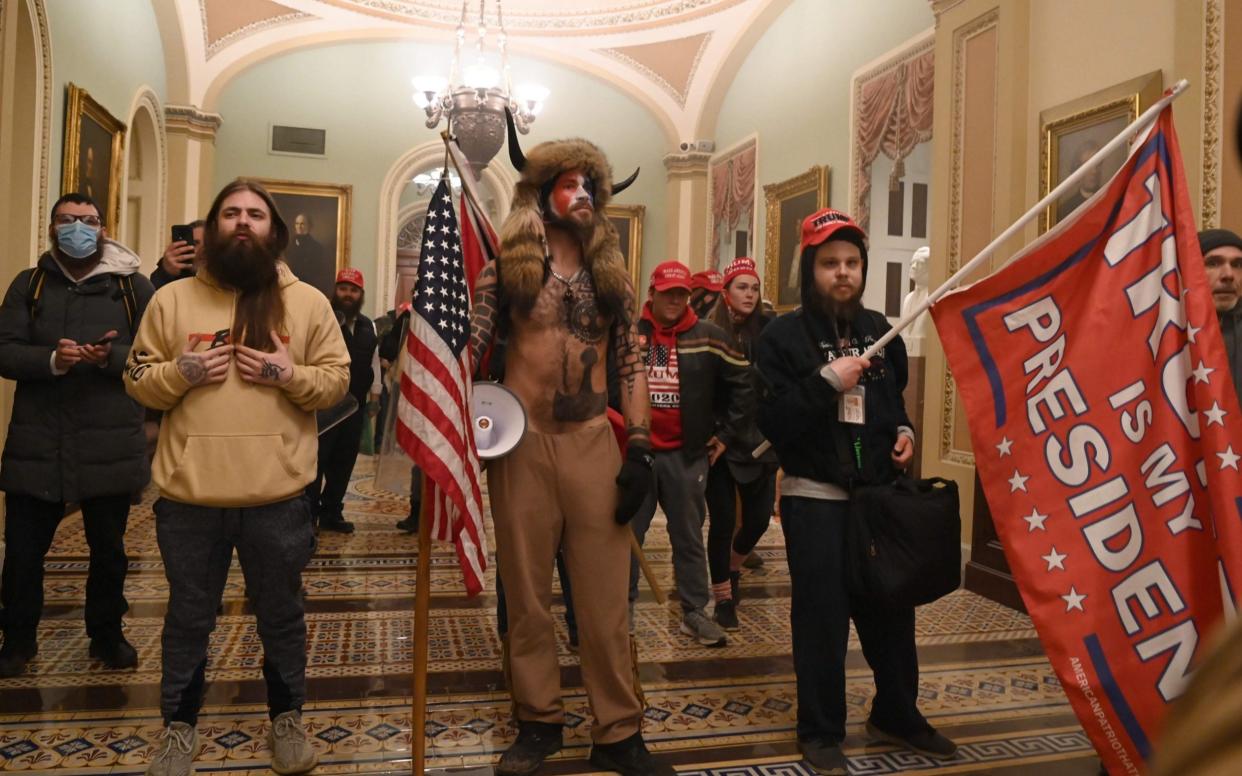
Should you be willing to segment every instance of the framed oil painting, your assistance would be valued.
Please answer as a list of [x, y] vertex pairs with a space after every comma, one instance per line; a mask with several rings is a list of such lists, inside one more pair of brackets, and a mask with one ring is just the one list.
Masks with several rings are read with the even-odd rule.
[[125, 125], [113, 116], [91, 97], [87, 91], [69, 82], [66, 95], [65, 128], [61, 193], [79, 192], [92, 198], [99, 207], [109, 233], [116, 234], [119, 227], [120, 195], [123, 165]]
[[817, 165], [806, 172], [781, 182], [765, 185], [766, 217], [763, 296], [772, 302], [776, 312], [791, 310], [800, 304], [800, 230], [803, 219], [820, 209], [829, 206], [830, 167]]
[[604, 213], [618, 233], [621, 252], [625, 258], [627, 268], [634, 286], [637, 298], [641, 298], [643, 291], [640, 284], [640, 276], [642, 269], [642, 240], [645, 205], [606, 205]]
[[[1044, 197], [1160, 97], [1162, 89], [1162, 76], [1160, 71], [1153, 72], [1040, 113], [1040, 135], [1039, 196]], [[1074, 190], [1063, 195], [1040, 215], [1040, 232], [1044, 231], [1062, 220], [1088, 199], [1116, 173], [1126, 159], [1127, 151], [1123, 146], [1085, 177]]]
[[349, 265], [352, 186], [332, 184], [257, 179], [273, 196], [279, 212], [291, 231], [286, 259], [293, 273], [300, 279], [319, 289], [330, 299], [333, 295], [337, 270]]

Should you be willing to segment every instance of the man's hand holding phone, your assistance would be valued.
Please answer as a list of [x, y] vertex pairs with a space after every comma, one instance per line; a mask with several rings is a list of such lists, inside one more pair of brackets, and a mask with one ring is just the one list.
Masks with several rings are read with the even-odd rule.
[[110, 355], [112, 341], [116, 339], [118, 335], [117, 330], [110, 330], [93, 343], [78, 346], [82, 361], [101, 367], [106, 366]]
[[172, 227], [172, 240], [163, 254], [162, 261], [165, 271], [178, 276], [192, 267], [197, 251], [197, 244], [194, 239], [192, 227], [184, 225], [177, 225]]

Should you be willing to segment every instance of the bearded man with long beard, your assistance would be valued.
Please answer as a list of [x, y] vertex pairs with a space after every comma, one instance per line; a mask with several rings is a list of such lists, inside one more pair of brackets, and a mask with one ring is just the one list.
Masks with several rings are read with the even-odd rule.
[[154, 506], [157, 536], [170, 591], [162, 639], [161, 710], [167, 731], [147, 771], [158, 776], [190, 774], [197, 751], [196, 721], [203, 696], [208, 644], [234, 548], [238, 555], [264, 650], [263, 675], [267, 685], [273, 770], [281, 774], [304, 773], [318, 762], [302, 725], [301, 710], [305, 696], [306, 636], [301, 574], [313, 551], [312, 514], [302, 491], [316, 474], [317, 444], [315, 411], [337, 404], [349, 386], [349, 357], [335, 316], [322, 292], [296, 278], [281, 259], [290, 235], [266, 189], [239, 179], [222, 189], [206, 218], [203, 266], [194, 278], [164, 286], [153, 298], [131, 350], [125, 380], [128, 393], [142, 404], [165, 413], [152, 475], [161, 492]]

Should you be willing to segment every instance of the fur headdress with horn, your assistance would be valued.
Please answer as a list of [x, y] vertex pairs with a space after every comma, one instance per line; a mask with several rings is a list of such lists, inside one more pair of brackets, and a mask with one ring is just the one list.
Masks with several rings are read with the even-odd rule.
[[501, 228], [500, 239], [499, 272], [504, 294], [515, 309], [525, 312], [531, 309], [546, 280], [545, 257], [544, 197], [552, 181], [564, 171], [580, 170], [594, 187], [593, 222], [583, 249], [584, 264], [592, 276], [601, 310], [610, 315], [630, 315], [626, 304], [629, 278], [616, 231], [603, 212], [611, 197], [633, 182], [638, 172], [614, 185], [611, 168], [602, 150], [591, 142], [578, 138], [540, 143], [524, 155], [518, 143], [516, 129], [509, 116], [509, 152], [512, 163], [520, 173], [510, 212]]

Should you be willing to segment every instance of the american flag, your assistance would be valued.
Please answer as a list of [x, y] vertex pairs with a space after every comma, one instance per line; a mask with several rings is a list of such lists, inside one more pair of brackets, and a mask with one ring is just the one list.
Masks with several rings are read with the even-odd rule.
[[431, 533], [434, 540], [454, 542], [468, 595], [482, 591], [486, 552], [479, 462], [472, 431], [470, 408], [471, 385], [469, 295], [457, 222], [447, 176], [439, 184], [428, 207], [422, 238], [422, 247], [401, 374], [396, 427], [396, 440], [424, 473], [428, 485], [423, 514], [431, 513]]

